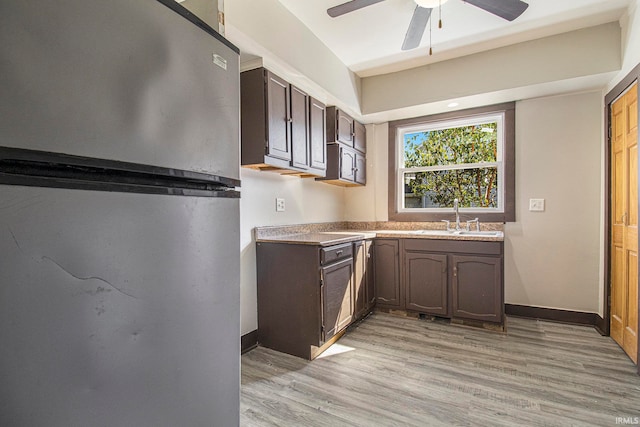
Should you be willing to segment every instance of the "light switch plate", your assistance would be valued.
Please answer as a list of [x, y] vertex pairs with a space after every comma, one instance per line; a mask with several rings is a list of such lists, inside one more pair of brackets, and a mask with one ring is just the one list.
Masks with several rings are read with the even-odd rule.
[[285, 210], [285, 199], [283, 198], [276, 198], [276, 212], [284, 212]]
[[545, 209], [545, 199], [530, 199], [529, 202], [529, 211], [536, 212], [543, 212]]

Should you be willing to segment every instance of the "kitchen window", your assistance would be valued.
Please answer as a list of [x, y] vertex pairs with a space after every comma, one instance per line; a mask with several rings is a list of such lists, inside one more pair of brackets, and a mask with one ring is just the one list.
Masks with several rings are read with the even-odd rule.
[[459, 201], [460, 213], [471, 218], [478, 217], [482, 221], [506, 222], [515, 220], [514, 109], [514, 103], [510, 103], [392, 122], [389, 127], [389, 219], [399, 221], [436, 221], [442, 219], [450, 219], [455, 199]]

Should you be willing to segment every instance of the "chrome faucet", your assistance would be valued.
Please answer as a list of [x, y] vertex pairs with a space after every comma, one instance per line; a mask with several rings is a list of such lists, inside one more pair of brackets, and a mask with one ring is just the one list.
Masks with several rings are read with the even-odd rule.
[[459, 208], [459, 201], [456, 197], [454, 200], [454, 204], [453, 208], [456, 216], [456, 225], [455, 229], [456, 231], [460, 231], [461, 229], [460, 223]]
[[448, 220], [442, 220], [440, 221], [445, 222], [446, 226], [446, 230], [450, 232], [460, 232], [464, 231], [469, 232], [471, 227], [471, 224], [475, 223], [477, 232], [481, 232], [480, 231], [479, 217], [472, 220], [466, 221], [466, 225], [463, 229], [460, 222], [459, 207], [459, 200], [454, 198], [454, 204], [453, 208], [455, 213], [455, 228], [451, 228], [450, 223], [452, 222]]

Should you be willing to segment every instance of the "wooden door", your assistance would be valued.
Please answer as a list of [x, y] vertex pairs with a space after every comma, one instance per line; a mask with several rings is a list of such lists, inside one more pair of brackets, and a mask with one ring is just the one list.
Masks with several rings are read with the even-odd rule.
[[308, 132], [309, 108], [308, 95], [304, 92], [292, 85], [290, 87], [290, 106], [291, 128], [291, 150], [292, 156], [291, 165], [298, 168], [305, 169], [309, 167], [309, 136]]
[[404, 259], [404, 267], [406, 298], [406, 308], [409, 310], [414, 310], [424, 313], [442, 316], [448, 316], [447, 269], [447, 255], [443, 254], [435, 254], [420, 252], [410, 252], [406, 251]]
[[290, 124], [291, 120], [290, 111], [290, 85], [285, 81], [272, 73], [267, 72], [266, 93], [267, 91], [267, 118], [268, 132], [267, 155], [288, 161], [291, 161], [291, 145]]
[[638, 137], [637, 128], [638, 111], [637, 106], [637, 82], [628, 91], [612, 104], [611, 109], [611, 256], [610, 263], [611, 269], [611, 300], [610, 335], [625, 351], [633, 361], [637, 363], [638, 295], [638, 191], [637, 176], [638, 156], [637, 141]]

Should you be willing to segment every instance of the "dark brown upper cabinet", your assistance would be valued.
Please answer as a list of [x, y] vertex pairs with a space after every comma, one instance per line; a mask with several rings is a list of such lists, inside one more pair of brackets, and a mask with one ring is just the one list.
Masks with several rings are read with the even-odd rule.
[[341, 110], [334, 106], [327, 107], [327, 143], [341, 143], [349, 147], [354, 147], [354, 119], [352, 118]]
[[318, 170], [325, 171], [327, 166], [326, 131], [326, 109], [325, 105], [314, 98], [310, 97], [309, 102], [310, 113], [309, 116], [310, 159], [310, 167]]
[[355, 169], [355, 175], [354, 180], [357, 184], [364, 185], [366, 184], [366, 157], [360, 153], [356, 152], [354, 161]]
[[366, 153], [366, 130], [364, 125], [356, 121], [355, 120], [353, 124], [354, 128], [354, 133], [353, 148], [358, 151], [362, 153]]
[[366, 133], [365, 126], [355, 120], [335, 106], [326, 107], [326, 114], [327, 156], [327, 169], [326, 176], [318, 180], [331, 184], [343, 186], [357, 186], [366, 184]]
[[335, 185], [346, 186], [346, 187], [366, 185], [366, 157], [353, 149], [340, 144], [327, 144], [327, 165], [326, 176], [323, 178], [317, 178], [317, 180]]
[[315, 100], [303, 91], [263, 67], [241, 73], [241, 165], [245, 167], [308, 177], [324, 177], [326, 173], [326, 115], [323, 104]]
[[290, 84], [290, 116], [291, 130], [292, 160], [291, 165], [297, 168], [306, 169], [309, 165], [310, 156], [309, 137], [309, 96], [304, 92]]

